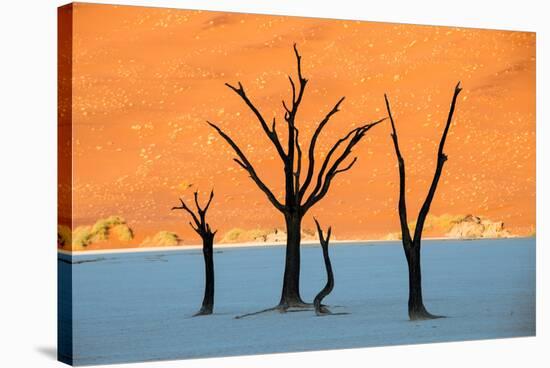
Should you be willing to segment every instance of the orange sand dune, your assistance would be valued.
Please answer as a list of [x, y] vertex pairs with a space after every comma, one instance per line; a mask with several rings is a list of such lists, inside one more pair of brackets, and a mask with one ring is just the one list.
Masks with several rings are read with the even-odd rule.
[[[98, 218], [116, 214], [124, 217], [135, 232], [134, 244], [160, 230], [176, 231], [186, 243], [198, 242], [183, 212], [169, 211], [181, 195], [189, 201], [195, 188], [205, 193], [214, 187], [216, 195], [209, 214], [211, 225], [223, 233], [234, 227], [249, 228], [283, 227], [283, 218], [234, 161], [232, 151], [204, 121], [208, 119], [217, 123], [241, 145], [272, 190], [282, 198], [282, 165], [253, 115], [224, 83], [241, 81], [248, 93], [269, 121], [274, 115], [282, 128], [283, 120], [282, 100], [291, 98], [287, 76], [296, 74], [292, 44], [296, 42], [303, 58], [303, 74], [310, 80], [298, 118], [303, 150], [317, 124], [341, 96], [347, 96], [339, 112], [328, 125], [318, 147], [320, 155], [351, 127], [386, 116], [383, 94], [389, 95], [407, 168], [409, 218], [413, 221], [431, 181], [439, 138], [444, 125], [454, 85], [460, 80], [464, 87], [445, 150], [449, 156], [432, 209], [431, 214], [474, 214], [503, 221], [513, 233], [526, 235], [535, 230], [535, 33], [424, 26], [104, 5], [78, 4], [74, 5], [73, 46], [73, 226], [95, 223]], [[398, 229], [397, 205], [398, 175], [388, 124], [384, 123], [370, 131], [353, 153], [360, 158], [352, 170], [336, 178], [329, 194], [308, 214], [303, 227], [314, 228], [312, 214], [324, 224], [331, 224], [337, 238], [376, 238]], [[99, 247], [115, 246], [107, 241]]]

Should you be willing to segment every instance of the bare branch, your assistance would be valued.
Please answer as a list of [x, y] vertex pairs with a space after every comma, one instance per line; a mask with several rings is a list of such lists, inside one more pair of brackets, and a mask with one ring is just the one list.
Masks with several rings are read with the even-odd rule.
[[214, 192], [213, 189], [212, 189], [207, 203], [204, 209], [205, 214], [207, 212], [210, 205], [214, 196]]
[[438, 183], [445, 163], [447, 159], [447, 157], [443, 151], [447, 135], [450, 128], [456, 105], [457, 97], [461, 91], [460, 82], [458, 82], [454, 91], [450, 107], [446, 124], [439, 145], [436, 167], [432, 183], [430, 187], [426, 198], [420, 210], [415, 228], [414, 239], [414, 244], [419, 243], [427, 215], [435, 194]]
[[273, 117], [271, 130], [274, 143], [278, 151], [280, 156], [283, 160], [284, 161], [286, 160], [287, 156], [283, 149], [278, 136], [276, 129], [276, 119], [277, 118]]
[[285, 201], [287, 205], [292, 205], [297, 202], [297, 192], [299, 189], [296, 185], [296, 177], [294, 171], [294, 164], [296, 143], [295, 118], [299, 108], [304, 92], [307, 81], [302, 75], [301, 66], [301, 58], [297, 49], [296, 44], [294, 44], [294, 50], [297, 62], [297, 67], [299, 82], [298, 91], [296, 91], [296, 85], [290, 76], [289, 78], [292, 89], [292, 106], [289, 108], [283, 100], [283, 106], [285, 110], [285, 115], [284, 117], [288, 125], [288, 146], [285, 163], [285, 183], [286, 199]]
[[265, 120], [262, 115], [259, 111], [251, 101], [246, 94], [244, 88], [240, 82], [238, 82], [239, 87], [235, 87], [228, 83], [225, 83], [225, 85], [234, 91], [238, 95], [239, 95], [249, 108], [254, 114], [257, 118], [261, 125], [265, 133], [272, 142], [280, 156], [284, 159], [286, 156], [277, 136], [275, 132], [270, 130]]
[[296, 88], [294, 82], [290, 76], [288, 76], [289, 81], [290, 81], [292, 92], [292, 103], [295, 103], [296, 97]]
[[406, 203], [406, 182], [405, 163], [400, 151], [397, 134], [393, 117], [391, 111], [390, 104], [386, 93], [384, 96], [387, 110], [390, 121], [391, 122], [392, 132], [391, 136], [393, 143], [398, 162], [399, 174], [399, 197], [398, 206], [402, 238], [408, 245], [412, 241], [408, 225]]
[[289, 116], [290, 118], [291, 111], [287, 106], [285, 101], [283, 100], [282, 99], [282, 104], [285, 111], [285, 120], [289, 121], [288, 120]]
[[207, 232], [212, 234], [214, 236], [217, 232], [219, 230], [216, 230], [212, 232], [210, 225], [207, 222], [206, 226]]
[[[316, 185], [305, 202], [303, 211], [304, 213], [316, 203], [325, 196], [335, 175], [342, 171], [338, 170], [338, 168], [341, 163], [346, 159], [351, 152], [353, 147], [361, 140], [368, 130], [386, 120], [386, 117], [375, 122], [364, 125], [354, 129], [349, 132], [343, 138], [339, 139], [329, 151], [324, 161], [318, 174]], [[341, 144], [347, 141], [347, 144], [343, 151], [337, 159], [334, 162], [325, 174], [325, 172], [330, 162], [333, 155]]]
[[212, 235], [209, 224], [206, 221], [206, 214], [214, 196], [213, 189], [210, 194], [210, 197], [204, 209], [200, 207], [198, 199], [198, 191], [194, 191], [194, 200], [197, 210], [198, 216], [189, 208], [181, 198], [179, 199], [182, 206], [178, 207], [173, 207], [172, 210], [179, 209], [183, 209], [191, 215], [193, 222], [190, 221], [189, 224], [193, 230], [199, 234], [203, 240], [207, 236]]
[[299, 202], [304, 195], [312, 179], [314, 173], [315, 159], [315, 148], [317, 140], [321, 132], [324, 127], [335, 113], [339, 111], [340, 104], [344, 101], [345, 97], [342, 97], [334, 106], [319, 124], [316, 129], [311, 139], [308, 155], [309, 162], [308, 165], [308, 169], [304, 183], [302, 187], [299, 192]]
[[[343, 137], [338, 140], [329, 151], [325, 158], [321, 167], [319, 171], [317, 179], [317, 183], [310, 196], [311, 199], [321, 188], [323, 184], [324, 180], [324, 175], [333, 155], [341, 144], [349, 139], [353, 135], [357, 136], [357, 135], [366, 125], [354, 129], [349, 132]], [[344, 151], [344, 154], [348, 149], [351, 150], [351, 140]]]
[[301, 63], [301, 57], [299, 54], [296, 43], [293, 47], [294, 49], [295, 54], [297, 61], [297, 71], [299, 79], [300, 86], [299, 89], [297, 96], [294, 102], [293, 103], [292, 115], [295, 115], [304, 93], [305, 87], [307, 83], [307, 79], [304, 78], [302, 74]]
[[193, 226], [192, 222], [189, 222], [189, 224], [194, 231], [197, 232], [202, 238], [202, 234], [198, 227]]
[[284, 206], [279, 202], [271, 191], [263, 182], [258, 176], [255, 170], [247, 158], [241, 150], [234, 141], [217, 126], [211, 122], [207, 121], [208, 124], [215, 129], [218, 133], [232, 148], [238, 156], [240, 160], [235, 159], [236, 162], [247, 171], [252, 179], [256, 184], [266, 195], [270, 201], [275, 207], [281, 211], [284, 211]]
[[198, 201], [198, 191], [195, 191], [194, 194], [194, 201], [199, 214], [201, 214], [203, 212]]
[[295, 142], [297, 153], [297, 168], [295, 174], [295, 193], [297, 197], [298, 195], [300, 184], [301, 167], [302, 163], [302, 151], [299, 142], [299, 130], [295, 127], [294, 126], [295, 132]]
[[334, 171], [334, 175], [338, 174], [339, 173], [347, 171], [351, 169], [357, 160], [357, 157], [353, 157], [355, 158], [345, 167], [341, 169]]
[[236, 158], [232, 159], [244, 169], [248, 171], [248, 168], [243, 162]]
[[180, 198], [181, 206], [179, 207], [172, 207], [171, 211], [172, 210], [180, 210], [180, 209], [184, 210], [190, 214], [192, 216], [193, 220], [197, 225], [198, 226], [200, 226], [200, 222], [199, 220], [193, 211], [187, 207], [187, 206], [184, 201]]
[[460, 85], [460, 80], [455, 87], [455, 88], [452, 99], [447, 120], [443, 134], [439, 145], [438, 154], [439, 156], [444, 155], [443, 151], [446, 140], [450, 127], [454, 113], [456, 105], [457, 98], [460, 93], [462, 89]]
[[316, 225], [320, 242], [322, 245], [329, 242], [331, 234], [331, 228], [330, 225], [327, 231], [327, 235], [325, 239], [323, 232], [323, 231], [317, 219], [314, 216], [314, 221]]

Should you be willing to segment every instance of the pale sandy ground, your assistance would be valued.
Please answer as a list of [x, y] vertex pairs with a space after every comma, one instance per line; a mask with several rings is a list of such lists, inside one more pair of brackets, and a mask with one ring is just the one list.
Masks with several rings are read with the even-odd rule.
[[[128, 253], [133, 253], [167, 251], [192, 250], [197, 249], [202, 249], [202, 245], [198, 244], [191, 245], [166, 246], [148, 247], [123, 248], [113, 249], [100, 249], [84, 251], [70, 251], [62, 249], [58, 249], [58, 253], [75, 256], [82, 255], [107, 254]], [[230, 248], [253, 247], [261, 247], [284, 246], [284, 242], [275, 243], [257, 242], [244, 242], [242, 243], [221, 243], [215, 244], [214, 248]], [[331, 240], [330, 245], [339, 244], [366, 244], [400, 242], [399, 240], [375, 239], [352, 239], [348, 240]], [[444, 237], [430, 237], [423, 239], [424, 241], [435, 240], [453, 240], [458, 241], [487, 240], [492, 240], [491, 238], [475, 239], [456, 239]], [[302, 245], [314, 245], [319, 244], [319, 240], [306, 240], [301, 242]]]
[[[58, 249], [59, 253], [70, 255], [85, 255], [102, 254], [125, 253], [153, 252], [156, 251], [172, 251], [183, 250], [202, 249], [202, 245], [198, 244], [194, 244], [190, 245], [167, 246], [147, 247], [124, 248], [114, 249], [100, 249], [85, 251], [69, 251], [62, 249]], [[284, 242], [277, 243], [255, 242], [244, 242], [242, 243], [221, 243], [215, 244], [215, 248], [229, 248], [252, 247], [275, 246], [285, 245]], [[363, 243], [386, 242], [391, 240], [332, 240], [330, 244], [347, 243]], [[306, 241], [302, 241], [302, 245], [318, 244], [318, 240], [308, 240]]]
[[[319, 350], [527, 336], [535, 335], [536, 314], [535, 301], [535, 238], [516, 238], [497, 240], [426, 242], [423, 252], [423, 287], [425, 303], [430, 312], [448, 317], [430, 321], [410, 322], [407, 317], [407, 269], [402, 249], [398, 244], [383, 246], [340, 245], [330, 249], [337, 281], [334, 290], [325, 300], [334, 312], [350, 313], [318, 318], [312, 310], [301, 313], [267, 313], [236, 320], [235, 316], [273, 306], [279, 298], [284, 252], [282, 247], [252, 247], [232, 249], [216, 253], [216, 302], [214, 315], [202, 318], [190, 318], [197, 310], [203, 297], [204, 285], [202, 256], [199, 251], [146, 253], [78, 257], [85, 262], [72, 264], [66, 255], [58, 255], [61, 270], [70, 271], [73, 290], [71, 308], [73, 339], [66, 345], [60, 344], [60, 350], [69, 349], [77, 366], [142, 361]], [[305, 300], [312, 300], [326, 281], [320, 246], [303, 246], [301, 292]]]

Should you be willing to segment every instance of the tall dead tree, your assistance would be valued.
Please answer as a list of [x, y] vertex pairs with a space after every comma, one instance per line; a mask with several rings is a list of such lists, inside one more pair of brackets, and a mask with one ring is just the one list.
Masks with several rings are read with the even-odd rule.
[[206, 215], [215, 193], [211, 191], [209, 199], [204, 208], [199, 205], [198, 196], [198, 192], [194, 191], [194, 200], [197, 211], [197, 214], [190, 209], [180, 197], [181, 206], [172, 208], [172, 210], [184, 210], [190, 214], [192, 218], [192, 223], [190, 220], [189, 224], [197, 234], [201, 237], [203, 244], [203, 253], [205, 265], [205, 290], [202, 305], [199, 311], [194, 316], [209, 315], [213, 313], [214, 301], [214, 273], [213, 250], [213, 243], [215, 235], [217, 231], [212, 231], [210, 226], [206, 220]]
[[330, 259], [328, 249], [331, 233], [331, 227], [328, 228], [326, 238], [324, 236], [323, 231], [318, 221], [314, 218], [315, 223], [317, 228], [319, 239], [322, 249], [324, 262], [327, 275], [327, 281], [323, 289], [318, 293], [314, 299], [314, 305], [315, 311], [318, 316], [324, 315], [331, 314], [330, 310], [325, 306], [321, 304], [322, 300], [333, 290], [334, 284], [334, 276]]
[[335, 176], [352, 168], [356, 161], [356, 157], [343, 167], [344, 162], [356, 145], [372, 127], [383, 121], [384, 119], [354, 128], [334, 144], [325, 157], [314, 180], [315, 164], [315, 149], [317, 141], [322, 131], [333, 115], [337, 113], [344, 97], [340, 99], [318, 124], [311, 138], [308, 153], [308, 165], [305, 177], [302, 181], [302, 152], [299, 140], [299, 130], [296, 124], [296, 118], [308, 80], [302, 76], [301, 57], [295, 45], [294, 50], [297, 63], [297, 83], [289, 76], [292, 98], [289, 104], [282, 100], [287, 131], [287, 141], [283, 142], [277, 131], [275, 117], [270, 125], [256, 106], [250, 99], [241, 83], [236, 86], [226, 83], [227, 87], [237, 94], [251, 111], [260, 124], [263, 131], [274, 147], [283, 163], [284, 171], [284, 201], [281, 202], [273, 192], [263, 181], [252, 164], [236, 142], [214, 123], [208, 122], [229, 145], [237, 156], [234, 161], [243, 168], [258, 187], [267, 197], [271, 204], [284, 216], [287, 233], [286, 253], [282, 292], [278, 308], [300, 307], [311, 306], [302, 300], [299, 289], [301, 226], [302, 220], [307, 211], [326, 195]]
[[455, 109], [457, 98], [461, 90], [459, 81], [455, 88], [447, 120], [439, 145], [435, 173], [426, 198], [419, 212], [413, 236], [412, 238], [410, 232], [408, 225], [405, 192], [405, 163], [400, 151], [397, 134], [387, 95], [385, 95], [385, 99], [388, 115], [391, 121], [392, 133], [391, 135], [393, 142], [398, 162], [399, 172], [399, 199], [398, 206], [402, 237], [402, 242], [409, 270], [409, 288], [408, 311], [410, 320], [418, 320], [438, 318], [427, 311], [423, 303], [421, 283], [421, 270], [420, 263], [421, 239], [423, 228], [441, 176], [444, 164], [447, 160], [447, 155], [443, 152], [445, 142], [449, 131]]

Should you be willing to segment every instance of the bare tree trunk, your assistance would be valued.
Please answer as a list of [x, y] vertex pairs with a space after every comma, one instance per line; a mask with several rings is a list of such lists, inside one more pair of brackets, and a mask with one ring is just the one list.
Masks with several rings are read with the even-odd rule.
[[204, 208], [201, 207], [198, 200], [198, 192], [194, 191], [194, 198], [197, 214], [194, 213], [185, 203], [180, 197], [181, 206], [172, 208], [172, 210], [184, 210], [190, 215], [193, 220], [188, 223], [191, 227], [201, 238], [203, 242], [203, 252], [205, 267], [205, 290], [201, 309], [193, 316], [209, 315], [213, 313], [214, 301], [214, 275], [213, 248], [214, 238], [217, 231], [213, 231], [206, 219], [207, 212], [214, 196], [214, 193], [212, 189], [209, 199]]
[[405, 163], [400, 151], [396, 129], [389, 102], [387, 95], [384, 95], [389, 118], [391, 123], [392, 131], [391, 135], [398, 163], [399, 173], [399, 198], [398, 207], [401, 229], [403, 246], [405, 253], [409, 270], [409, 291], [408, 312], [410, 320], [420, 320], [438, 318], [443, 316], [435, 316], [429, 313], [424, 306], [422, 296], [420, 259], [421, 241], [424, 225], [441, 176], [444, 164], [447, 159], [444, 149], [445, 142], [450, 128], [458, 96], [461, 91], [460, 81], [455, 88], [446, 124], [439, 144], [436, 168], [432, 182], [425, 200], [419, 212], [414, 231], [414, 235], [412, 238], [408, 225], [407, 217], [405, 179]]
[[421, 249], [420, 244], [412, 244], [404, 246], [405, 254], [407, 261], [409, 273], [409, 288], [408, 311], [410, 320], [421, 320], [438, 318], [439, 316], [431, 315], [426, 309], [423, 302], [422, 292], [420, 254]]
[[301, 232], [301, 225], [302, 217], [298, 213], [285, 215], [286, 228], [287, 232], [287, 239], [285, 265], [282, 294], [279, 306], [286, 308], [291, 307], [297, 307], [304, 306], [305, 304], [300, 295], [299, 285], [300, 271], [300, 254]]
[[195, 315], [208, 315], [213, 313], [214, 299], [214, 274], [213, 251], [213, 236], [207, 236], [203, 238], [203, 253], [205, 265], [205, 290], [202, 305], [200, 311]]

